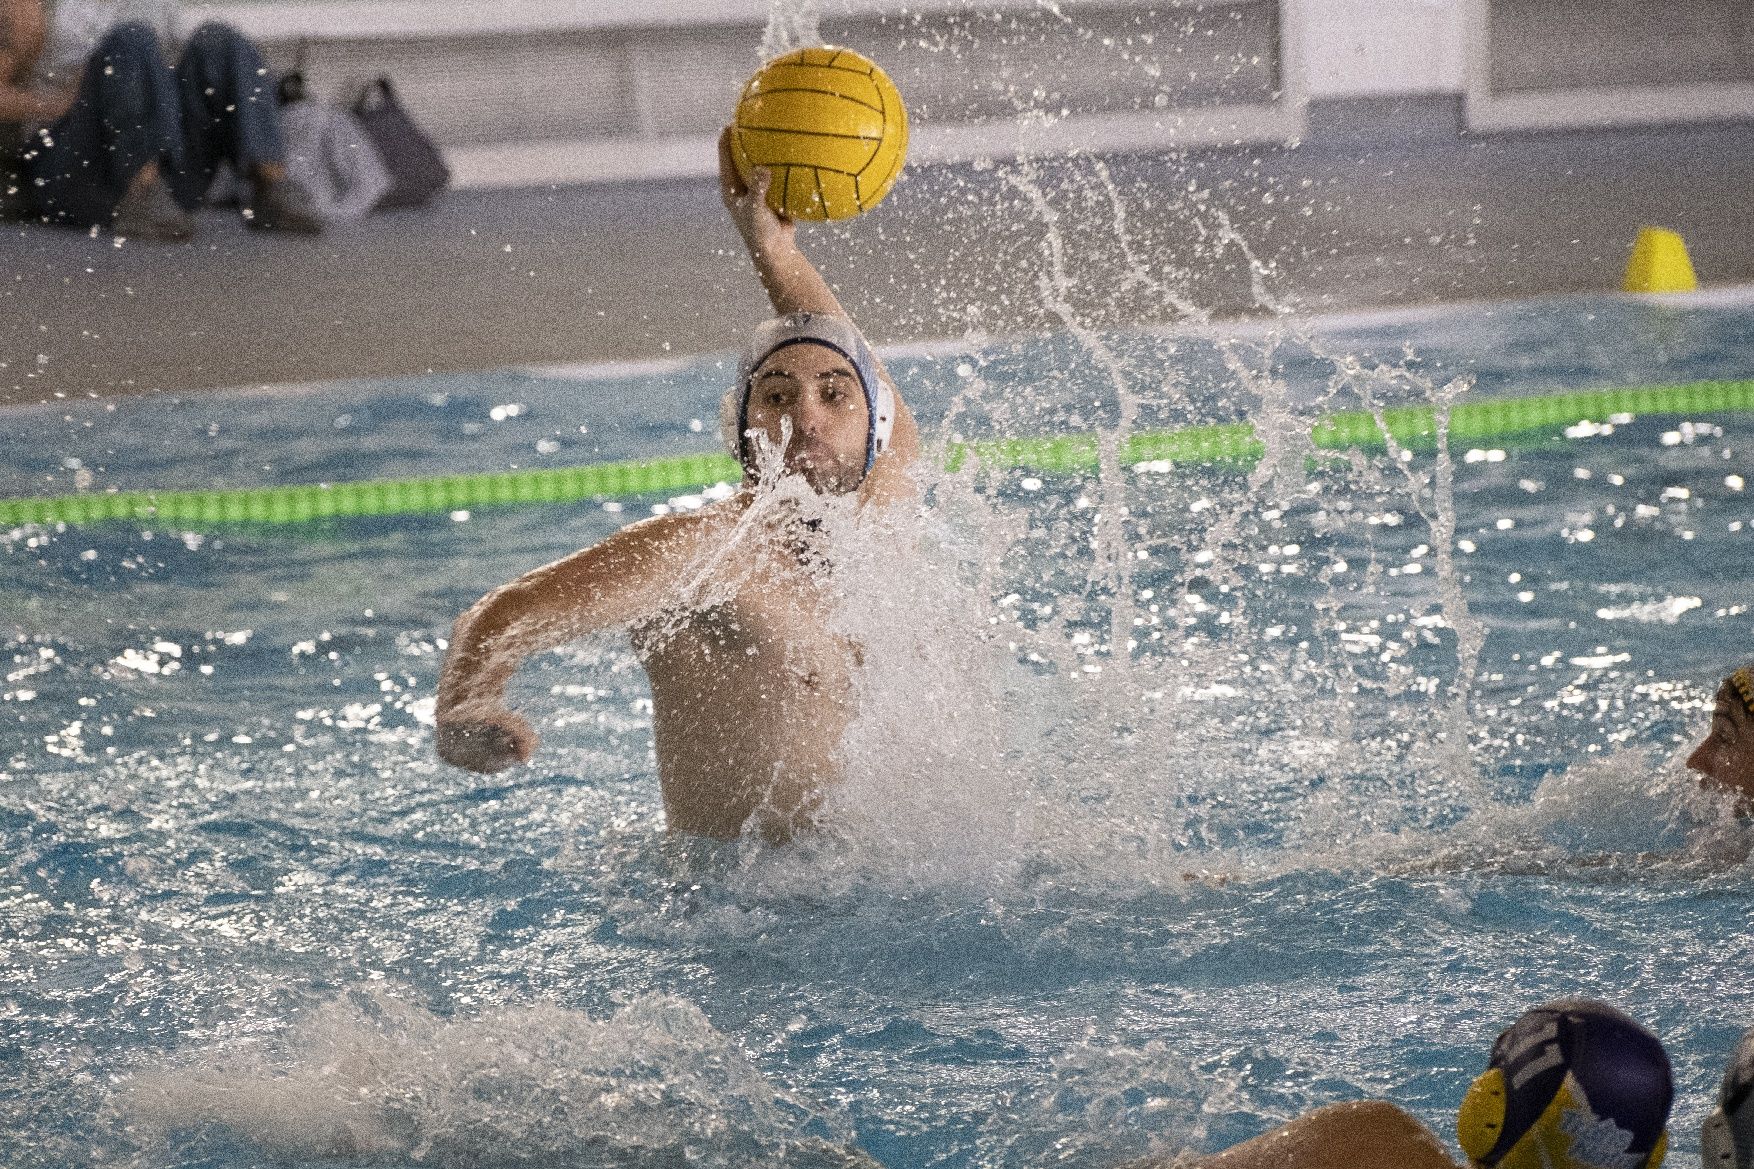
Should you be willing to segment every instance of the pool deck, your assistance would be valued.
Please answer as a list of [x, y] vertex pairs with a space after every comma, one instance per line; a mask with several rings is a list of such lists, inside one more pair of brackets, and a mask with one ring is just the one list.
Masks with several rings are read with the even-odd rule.
[[[251, 235], [228, 213], [203, 212], [201, 237], [191, 246], [147, 245], [28, 225], [4, 224], [6, 278], [0, 285], [0, 404], [537, 364], [635, 361], [732, 347], [765, 306], [710, 182], [680, 180], [639, 185], [454, 192], [432, 209], [380, 216], [312, 240]], [[1615, 288], [1639, 225], [1655, 223], [1683, 232], [1705, 285], [1754, 281], [1754, 124], [1725, 124], [1602, 132], [1382, 141], [1334, 132], [1296, 148], [1254, 148], [1108, 160], [1118, 186], [1164, 197], [1129, 200], [1129, 242], [1150, 273], [1185, 264], [1192, 300], [1218, 317], [1256, 312], [1238, 253], [1188, 259], [1197, 237], [1178, 193], [1197, 188], [1203, 207], [1222, 209], [1265, 264], [1273, 297], [1310, 312]], [[874, 340], [886, 342], [1053, 327], [1059, 321], [1042, 302], [1042, 222], [1007, 176], [1012, 166], [920, 168], [880, 210], [846, 226], [806, 229], [805, 242]], [[1090, 323], [1174, 320], [1180, 313], [1141, 281], [1127, 282], [1109, 207], [1089, 163], [1062, 163], [1045, 184], [1070, 246], [1069, 306]]]

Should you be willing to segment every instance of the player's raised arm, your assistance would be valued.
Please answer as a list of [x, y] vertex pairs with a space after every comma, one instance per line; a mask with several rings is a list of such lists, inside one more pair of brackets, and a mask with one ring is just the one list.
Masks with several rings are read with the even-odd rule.
[[[776, 214], [767, 201], [772, 175], [766, 168], [754, 168], [749, 184], [743, 181], [732, 157], [731, 130], [727, 126], [719, 140], [721, 197], [743, 240], [776, 315], [783, 316], [801, 312], [829, 314], [852, 320], [831, 288], [797, 244], [794, 221]], [[919, 434], [916, 422], [885, 367], [878, 361], [879, 374], [895, 394], [896, 418], [888, 449], [873, 468], [869, 492], [890, 496], [900, 487], [893, 480], [895, 472], [919, 456]]]
[[455, 621], [439, 685], [436, 711], [438, 752], [448, 762], [477, 772], [494, 772], [530, 758], [538, 738], [525, 719], [505, 707], [504, 694], [511, 677], [528, 657], [599, 630], [627, 627], [654, 613], [668, 599], [695, 517], [677, 516], [651, 520], [623, 529], [597, 545], [530, 572], [484, 596]]
[[776, 315], [782, 316], [797, 312], [825, 313], [844, 317], [848, 315], [824, 279], [797, 245], [794, 221], [776, 214], [767, 201], [773, 174], [766, 167], [755, 167], [749, 183], [744, 182], [733, 160], [730, 128], [726, 126], [719, 139], [719, 171], [721, 197], [744, 242]]

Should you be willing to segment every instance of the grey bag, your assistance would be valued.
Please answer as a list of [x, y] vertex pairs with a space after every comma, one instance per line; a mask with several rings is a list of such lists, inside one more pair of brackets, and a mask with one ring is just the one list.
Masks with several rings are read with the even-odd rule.
[[381, 76], [368, 84], [351, 110], [376, 147], [391, 181], [391, 188], [377, 203], [377, 209], [420, 206], [428, 202], [449, 184], [450, 172], [435, 144], [416, 124], [399, 101], [388, 76]]
[[393, 184], [374, 143], [355, 117], [346, 110], [307, 98], [280, 107], [288, 177], [301, 184], [311, 197], [316, 213], [327, 222], [358, 219], [379, 206]]

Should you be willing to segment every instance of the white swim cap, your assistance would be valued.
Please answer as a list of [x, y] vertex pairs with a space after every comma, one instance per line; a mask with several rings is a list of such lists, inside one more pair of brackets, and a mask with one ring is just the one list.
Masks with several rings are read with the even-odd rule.
[[896, 412], [894, 392], [881, 376], [873, 353], [851, 321], [835, 314], [799, 312], [766, 321], [754, 330], [741, 358], [736, 383], [721, 399], [720, 432], [730, 453], [747, 466], [747, 407], [753, 374], [766, 359], [781, 348], [798, 343], [819, 344], [841, 355], [852, 365], [861, 384], [868, 410], [865, 470], [868, 474], [878, 453], [889, 447]]

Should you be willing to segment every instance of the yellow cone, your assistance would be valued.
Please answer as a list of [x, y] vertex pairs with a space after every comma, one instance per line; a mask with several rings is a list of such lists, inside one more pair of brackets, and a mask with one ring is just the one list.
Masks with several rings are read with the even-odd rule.
[[1644, 227], [1640, 231], [1625, 273], [1623, 288], [1627, 292], [1648, 293], [1693, 291], [1697, 288], [1697, 279], [1683, 238], [1676, 232], [1662, 228]]

